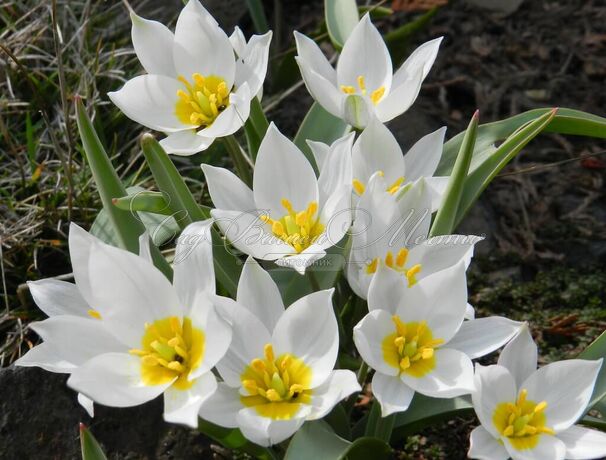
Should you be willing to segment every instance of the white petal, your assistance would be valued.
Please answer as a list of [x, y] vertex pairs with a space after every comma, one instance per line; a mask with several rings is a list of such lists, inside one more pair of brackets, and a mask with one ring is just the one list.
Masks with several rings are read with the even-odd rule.
[[330, 146], [322, 142], [318, 141], [314, 141], [307, 139], [306, 142], [313, 154], [317, 168], [320, 172], [320, 176], [322, 174], [326, 160], [328, 157], [330, 150]]
[[506, 448], [510, 456], [515, 460], [541, 460], [545, 459], [554, 460], [564, 460], [566, 452], [566, 447], [564, 443], [555, 436], [545, 435], [540, 435], [537, 446], [536, 446], [531, 449], [518, 450], [512, 446], [507, 437], [503, 439]]
[[263, 358], [265, 345], [272, 342], [271, 335], [262, 322], [246, 308], [236, 303], [230, 299], [223, 299], [223, 302], [231, 304], [223, 311], [229, 310], [229, 318], [232, 329], [232, 341], [223, 359], [218, 363], [216, 367], [224, 381], [232, 387], [239, 387], [241, 384], [241, 375], [254, 358]]
[[294, 34], [297, 50], [297, 60], [301, 66], [301, 61], [311, 70], [328, 81], [336, 85], [336, 72], [315, 41], [300, 33], [295, 30]]
[[215, 21], [207, 19], [209, 15], [200, 14], [184, 8], [178, 18], [175, 31], [174, 60], [176, 69], [178, 73], [188, 79], [195, 73], [199, 73], [205, 76], [213, 75], [224, 79], [228, 88], [233, 86], [236, 65], [234, 52], [228, 37]]
[[370, 21], [370, 15], [366, 14], [355, 27], [346, 41], [337, 64], [337, 77], [339, 85], [358, 87], [357, 77], [364, 76], [366, 88], [369, 93], [383, 87], [388, 94], [392, 79], [392, 66], [390, 54], [381, 35]]
[[[400, 146], [390, 130], [377, 119], [373, 119], [363, 131], [354, 144], [352, 153], [353, 171], [353, 177], [366, 185], [371, 176], [380, 170], [384, 175], [385, 181], [390, 185], [405, 175], [405, 161]], [[406, 172], [406, 182], [411, 181], [407, 170]]]
[[501, 353], [498, 360], [498, 364], [507, 368], [514, 378], [519, 389], [524, 381], [537, 370], [537, 347], [530, 333], [528, 325], [524, 323], [518, 334], [505, 347]]
[[295, 253], [295, 249], [272, 234], [270, 226], [259, 218], [260, 212], [256, 211], [252, 212], [231, 211], [215, 209], [210, 212], [216, 223], [231, 244], [239, 250], [258, 259], [267, 260], [275, 260]]
[[322, 418], [328, 414], [334, 407], [338, 403], [352, 394], [361, 390], [355, 374], [349, 370], [336, 370], [331, 373], [326, 381], [321, 385], [313, 390], [312, 401], [313, 411], [307, 416], [307, 420], [314, 420]]
[[164, 393], [164, 410], [163, 417], [166, 422], [182, 424], [195, 428], [198, 426], [198, 414], [201, 406], [208, 398], [212, 396], [218, 386], [214, 376], [211, 372], [207, 372], [196, 379], [191, 387], [185, 390], [180, 390], [170, 386]]
[[132, 23], [131, 35], [134, 49], [140, 62], [148, 74], [157, 74], [172, 77], [176, 77], [176, 73], [173, 58], [173, 52], [174, 34], [164, 25], [156, 21], [148, 20], [138, 16], [132, 11], [130, 15]]
[[279, 266], [296, 270], [300, 275], [304, 275], [307, 268], [317, 261], [323, 258], [326, 254], [326, 253], [319, 244], [313, 244], [300, 253], [286, 256], [275, 260], [275, 263]]
[[77, 367], [73, 363], [66, 361], [50, 343], [41, 343], [28, 351], [25, 355], [18, 359], [15, 363], [16, 366], [27, 367], [39, 367], [47, 371], [57, 373], [70, 373]]
[[90, 399], [80, 393], [79, 392], [77, 398], [80, 405], [84, 408], [87, 413], [91, 418], [94, 417], [94, 402]]
[[380, 263], [376, 273], [372, 278], [368, 292], [368, 307], [370, 311], [378, 309], [388, 311], [392, 316], [396, 313], [398, 305], [406, 297], [407, 283], [406, 279], [399, 273]]
[[[240, 411], [237, 415], [238, 424], [242, 433], [246, 438], [255, 443], [262, 446], [268, 446], [280, 443], [290, 437], [301, 427], [306, 418], [301, 414], [297, 414], [288, 420], [275, 420], [258, 415], [254, 408], [248, 408]], [[302, 409], [306, 406], [301, 405]]]
[[333, 369], [337, 357], [339, 336], [337, 323], [332, 304], [333, 289], [315, 292], [303, 297], [295, 302], [287, 309], [278, 322], [273, 332], [272, 340], [276, 350], [276, 355], [283, 353], [291, 353], [312, 369], [312, 375], [311, 388], [315, 388], [326, 380]]
[[475, 319], [475, 311], [474, 307], [470, 304], [468, 303], [466, 307], [465, 319], [467, 320], [471, 320]]
[[145, 230], [139, 237], [139, 256], [148, 262], [153, 264], [153, 260], [152, 258], [150, 245], [151, 243], [148, 230]]
[[270, 45], [272, 36], [271, 31], [263, 35], [253, 35], [247, 45], [237, 62], [236, 67], [235, 83], [236, 87], [240, 87], [243, 83], [247, 83], [251, 94], [255, 95], [262, 89], [267, 71]]
[[140, 372], [141, 365], [140, 358], [124, 353], [107, 353], [95, 357], [74, 371], [68, 380], [68, 386], [83, 394], [97, 403], [113, 407], [128, 407], [138, 405], [151, 400], [155, 398], [171, 385], [172, 381], [160, 385], [148, 386], [141, 381]]
[[229, 386], [224, 383], [218, 383], [216, 390], [209, 398], [205, 400], [200, 408], [199, 414], [204, 419], [212, 423], [229, 428], [235, 428], [238, 426], [237, 417], [238, 412], [243, 408], [238, 390]]
[[425, 79], [431, 68], [437, 56], [438, 50], [443, 37], [439, 37], [425, 43], [417, 48], [400, 67], [393, 76], [393, 87], [397, 87], [403, 84], [413, 76], [420, 72], [422, 80]]
[[432, 212], [437, 211], [441, 205], [443, 198], [443, 196], [446, 191], [450, 177], [448, 176], [438, 177], [426, 177], [425, 180], [430, 192], [431, 196], [431, 206]]
[[241, 29], [235, 25], [233, 33], [228, 37], [236, 54], [239, 57], [243, 56], [245, 51], [247, 42], [245, 37]]
[[359, 353], [363, 360], [372, 368], [379, 372], [388, 376], [397, 376], [399, 373], [399, 369], [391, 366], [385, 360], [382, 347], [383, 340], [389, 335], [395, 333], [395, 326], [391, 318], [391, 314], [383, 310], [373, 310], [366, 315], [354, 328], [353, 333], [354, 342]]
[[352, 223], [351, 200], [351, 184], [341, 185], [327, 200], [323, 205], [320, 216], [320, 220], [325, 226], [324, 232], [319, 237], [315, 244], [324, 249], [337, 245], [343, 238], [350, 228]]
[[75, 284], [57, 280], [49, 279], [34, 281], [28, 281], [27, 285], [37, 306], [49, 317], [60, 315], [72, 315], [84, 317], [88, 317], [87, 312], [90, 308]]
[[186, 89], [183, 83], [173, 78], [161, 75], [141, 75], [130, 80], [118, 91], [108, 93], [109, 98], [127, 117], [151, 129], [169, 133], [194, 128], [193, 124], [185, 124], [176, 116], [176, 105], [178, 101], [177, 91]]
[[218, 25], [218, 23], [211, 14], [207, 11], [199, 0], [189, 0], [181, 12], [185, 12], [194, 14], [214, 25]]
[[[456, 335], [448, 342], [448, 348], [456, 349], [466, 354], [472, 359], [478, 358], [494, 351], [509, 342], [518, 332], [524, 323], [513, 321], [503, 317], [492, 316], [494, 317], [481, 318], [473, 320], [464, 321]], [[524, 355], [518, 355], [518, 360], [519, 358]]]
[[420, 378], [410, 376], [405, 373], [400, 374], [402, 381], [418, 392], [427, 396], [442, 398], [449, 398], [471, 393], [474, 389], [473, 372], [473, 366], [470, 359], [463, 353], [446, 348], [436, 350], [434, 355], [436, 364], [434, 369]]
[[104, 326], [103, 321], [72, 316], [56, 316], [43, 321], [31, 323], [30, 327], [47, 343], [54, 349], [60, 359], [78, 366], [98, 355], [111, 352], [126, 352], [126, 347], [117, 340]]
[[483, 427], [495, 438], [500, 438], [500, 434], [493, 422], [494, 411], [499, 403], [514, 402], [517, 398], [517, 391], [515, 381], [507, 369], [501, 366], [495, 365], [485, 367], [478, 364], [476, 364], [474, 381], [476, 389], [472, 394], [472, 400], [475, 411]]
[[544, 413], [547, 419], [546, 424], [557, 432], [564, 430], [573, 425], [584, 412], [591, 397], [597, 376], [602, 363], [602, 359], [594, 361], [574, 359], [549, 364], [539, 369], [521, 384], [521, 388], [528, 389], [528, 400], [548, 402]]
[[203, 220], [189, 225], [183, 230], [177, 241], [173, 263], [174, 272], [173, 283], [182, 305], [186, 311], [193, 306], [194, 301], [199, 293], [204, 292], [215, 293], [215, 277], [212, 250], [212, 239], [211, 235], [212, 219]]
[[391, 92], [380, 101], [376, 107], [376, 112], [377, 116], [381, 122], [385, 123], [400, 115], [410, 108], [415, 101], [420, 91], [423, 79], [420, 72], [399, 86], [391, 89]]
[[209, 191], [213, 204], [216, 208], [230, 210], [246, 211], [255, 209], [255, 205], [252, 190], [233, 173], [227, 169], [213, 166], [206, 164], [202, 164], [201, 166], [205, 176]]
[[343, 110], [342, 108], [346, 95], [338, 89], [334, 83], [315, 71], [306, 62], [299, 57], [295, 57], [304, 82], [308, 91], [317, 102], [328, 112], [336, 117], [341, 118], [343, 115]]
[[380, 404], [382, 417], [386, 417], [396, 412], [402, 412], [408, 409], [415, 392], [408, 385], [404, 384], [398, 376], [389, 376], [376, 371], [372, 380], [372, 390], [373, 394]]
[[[320, 174], [318, 180], [318, 184], [320, 195], [320, 202], [325, 203], [331, 195], [344, 186], [348, 186], [351, 194], [352, 174], [352, 144], [356, 133], [350, 133], [334, 141], [326, 155], [326, 161], [321, 165], [317, 165], [320, 169]], [[308, 142], [310, 146], [316, 143]]]
[[[405, 186], [401, 191], [396, 193], [398, 210], [391, 222], [392, 235], [389, 241], [390, 247], [389, 249], [393, 251], [399, 249], [400, 247], [413, 248], [426, 239], [431, 224], [432, 202], [432, 195], [431, 191], [427, 185], [424, 178], [420, 178], [415, 182], [410, 185]], [[414, 266], [411, 256], [407, 261], [407, 266]], [[386, 187], [390, 184], [386, 183]]]
[[468, 457], [471, 458], [481, 460], [506, 460], [510, 457], [507, 451], [483, 426], [478, 426], [471, 432], [470, 439], [470, 448], [468, 452]]
[[244, 265], [238, 284], [237, 295], [237, 302], [250, 310], [265, 326], [270, 333], [273, 331], [276, 324], [285, 309], [278, 287], [269, 274], [250, 256]]
[[247, 83], [244, 83], [237, 91], [230, 94], [230, 104], [225, 110], [221, 112], [211, 125], [197, 132], [198, 136], [214, 138], [227, 136], [232, 134], [242, 127], [248, 118], [250, 113], [250, 103], [252, 96]]
[[253, 183], [254, 196], [256, 205], [260, 209], [268, 210], [272, 219], [279, 219], [288, 213], [281, 203], [281, 199], [288, 199], [296, 212], [305, 210], [312, 201], [318, 202], [319, 197], [316, 177], [312, 167], [303, 154], [294, 144], [278, 131], [277, 127], [271, 123], [259, 148], [255, 169]]
[[584, 428], [579, 426], [573, 426], [557, 434], [557, 436], [566, 446], [566, 459], [575, 460], [594, 459], [606, 457], [606, 433], [591, 429]]
[[165, 138], [160, 141], [160, 144], [167, 153], [183, 156], [188, 156], [205, 150], [211, 146], [215, 139], [197, 135], [195, 129], [188, 129], [170, 134]]
[[444, 140], [447, 127], [443, 127], [423, 137], [413, 145], [404, 157], [405, 173], [407, 181], [413, 181], [421, 177], [432, 177], [438, 165], [442, 155]]

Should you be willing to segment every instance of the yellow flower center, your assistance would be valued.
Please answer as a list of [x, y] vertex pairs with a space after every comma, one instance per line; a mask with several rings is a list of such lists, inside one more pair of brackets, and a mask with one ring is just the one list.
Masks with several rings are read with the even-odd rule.
[[316, 215], [318, 211], [318, 205], [315, 201], [310, 203], [305, 211], [295, 212], [290, 201], [284, 198], [280, 201], [288, 213], [278, 220], [273, 220], [267, 215], [262, 215], [260, 218], [271, 226], [273, 234], [291, 246], [299, 253], [306, 249], [317, 240], [324, 230], [324, 226]]
[[188, 90], [177, 90], [178, 101], [176, 102], [175, 111], [176, 115], [181, 122], [188, 125], [192, 124], [203, 128], [211, 125], [220, 113], [229, 106], [229, 99], [230, 89], [228, 88], [224, 79], [220, 77], [212, 75], [205, 77], [198, 73], [192, 74], [192, 82], [188, 81], [185, 77], [179, 75], [178, 80], [182, 82]]
[[[405, 177], [401, 176], [386, 188], [386, 192], [393, 195], [399, 191], [402, 187], [405, 182]], [[365, 193], [365, 187], [364, 183], [357, 179], [354, 179], [352, 182], [353, 188], [356, 194], [360, 196]], [[378, 171], [380, 176], [384, 176], [383, 171]]]
[[383, 357], [386, 363], [399, 370], [400, 373], [405, 373], [413, 377], [421, 377], [432, 371], [435, 367], [435, 361], [434, 350], [445, 341], [441, 339], [434, 339], [431, 329], [427, 325], [425, 321], [404, 323], [397, 314], [391, 317], [395, 325], [395, 332], [386, 336], [382, 343], [382, 347]]
[[[361, 75], [357, 77], [357, 84], [358, 88], [353, 86], [345, 85], [340, 86], [342, 92], [349, 94], [360, 94], [365, 97], [368, 93], [365, 82], [365, 77]], [[381, 86], [370, 93], [370, 98], [373, 104], [377, 105], [383, 97], [385, 93], [385, 87]]]
[[527, 389], [522, 389], [519, 394], [518, 399], [514, 404], [510, 402], [498, 404], [493, 414], [493, 423], [501, 435], [507, 437], [513, 447], [519, 450], [531, 449], [537, 446], [541, 434], [554, 435], [555, 433], [553, 429], [546, 426], [546, 418], [544, 414], [547, 404], [545, 401], [538, 403], [526, 399], [527, 397]]
[[145, 333], [142, 339], [142, 349], [130, 349], [130, 353], [140, 357], [142, 380], [146, 385], [157, 385], [166, 383], [176, 378], [178, 379], [172, 385], [178, 389], [183, 390], [190, 388], [194, 381], [189, 381], [188, 377], [191, 371], [196, 369], [202, 363], [205, 347], [205, 336], [203, 331], [193, 327], [189, 318], [180, 318], [172, 316], [145, 325]]
[[[384, 259], [384, 262], [386, 266], [400, 273], [407, 278], [409, 288], [410, 287], [417, 283], [416, 276], [422, 269], [421, 264], [417, 264], [410, 267], [405, 267], [409, 252], [407, 248], [401, 248], [394, 259], [392, 251], [388, 251]], [[366, 274], [374, 274], [377, 270], [378, 265], [381, 259], [377, 257], [366, 265]]]
[[259, 415], [277, 420], [286, 420], [292, 418], [297, 412], [302, 404], [310, 404], [312, 392], [310, 388], [312, 377], [312, 371], [302, 360], [290, 354], [284, 354], [276, 359], [271, 343], [264, 346], [264, 359], [253, 359], [241, 375], [242, 386], [250, 395], [241, 397], [241, 402], [248, 407], [253, 407]]

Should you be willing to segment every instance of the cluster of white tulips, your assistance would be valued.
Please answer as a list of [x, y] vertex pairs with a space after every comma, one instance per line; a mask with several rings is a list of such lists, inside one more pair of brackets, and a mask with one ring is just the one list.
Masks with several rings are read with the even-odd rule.
[[[139, 238], [139, 255], [109, 245], [72, 223], [69, 244], [75, 284], [47, 279], [28, 283], [36, 304], [50, 318], [30, 325], [44, 341], [27, 352], [16, 364], [69, 374], [68, 384], [92, 417], [94, 403], [114, 407], [136, 406], [163, 395], [165, 421], [197, 427], [200, 419], [227, 428], [237, 428], [250, 442], [267, 447], [286, 441], [308, 421], [322, 419], [346, 398], [350, 403], [365, 386], [366, 372], [341, 369], [339, 315], [344, 306], [335, 304], [335, 290], [318, 288], [287, 306], [268, 268], [303, 276], [347, 239], [343, 272], [352, 291], [369, 310], [353, 329], [340, 332], [353, 338], [358, 365], [375, 370], [370, 388], [384, 418], [407, 411], [416, 392], [431, 398], [454, 398], [469, 394], [481, 425], [472, 431], [469, 456], [481, 459], [591, 459], [606, 455], [606, 434], [574, 425], [585, 413], [603, 360], [568, 360], [536, 369], [537, 350], [526, 324], [499, 317], [478, 318], [468, 301], [466, 271], [480, 237], [469, 235], [430, 235], [432, 217], [442, 204], [450, 177], [434, 176], [443, 151], [445, 127], [421, 137], [405, 155], [385, 123], [409, 109], [436, 57], [441, 38], [421, 45], [394, 73], [386, 44], [366, 13], [347, 38], [335, 70], [313, 40], [295, 32], [299, 68], [309, 92], [326, 111], [356, 129], [330, 144], [308, 140], [315, 164], [271, 122], [263, 137], [254, 164], [252, 187], [228, 169], [202, 164], [213, 206], [212, 218], [187, 225], [177, 242], [172, 283], [153, 263], [147, 232]], [[229, 38], [198, 0], [190, 0], [179, 15], [174, 33], [160, 23], [132, 15], [132, 38], [135, 51], [147, 74], [133, 78], [109, 98], [130, 118], [167, 136], [159, 143], [170, 154], [188, 155], [207, 149], [214, 141], [234, 134], [248, 121], [252, 99], [260, 97], [267, 69], [271, 33], [246, 39], [238, 28]], [[234, 300], [217, 294], [211, 230], [214, 224], [232, 246], [246, 255]], [[471, 362], [504, 346], [497, 364], [486, 367]]]

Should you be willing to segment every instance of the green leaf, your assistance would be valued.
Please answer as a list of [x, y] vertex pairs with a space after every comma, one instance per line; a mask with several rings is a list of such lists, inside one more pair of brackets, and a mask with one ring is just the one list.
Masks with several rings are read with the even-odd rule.
[[466, 186], [466, 181], [468, 172], [476, 141], [479, 118], [479, 112], [476, 110], [469, 124], [459, 151], [458, 156], [442, 199], [441, 204], [431, 228], [430, 236], [447, 235], [452, 233], [454, 226], [462, 195]]
[[375, 400], [372, 404], [367, 422], [365, 433], [366, 436], [377, 438], [389, 443], [395, 422], [395, 414], [388, 415], [387, 417], [382, 417], [380, 404]]
[[462, 416], [473, 413], [473, 405], [468, 397], [461, 397], [446, 399], [431, 398], [417, 393], [416, 392], [409, 408], [405, 411], [397, 414], [392, 437], [392, 441], [405, 437], [437, 422], [456, 416]]
[[120, 209], [130, 211], [143, 211], [158, 214], [167, 215], [171, 215], [172, 213], [165, 195], [162, 192], [144, 191], [128, 194], [127, 196], [120, 198], [116, 198], [113, 200], [113, 204]]
[[606, 432], [606, 420], [595, 417], [589, 416], [585, 416], [585, 417], [581, 419], [578, 423], [589, 427], [597, 429], [601, 431]]
[[273, 460], [275, 457], [271, 450], [257, 445], [250, 442], [244, 437], [239, 429], [232, 429], [219, 426], [205, 420], [199, 418], [198, 430], [207, 436], [228, 448], [242, 451], [262, 460]]
[[[602, 358], [606, 359], [606, 331], [605, 331], [581, 353], [579, 354], [578, 358], [582, 359], [595, 360]], [[593, 407], [596, 403], [606, 399], [606, 365], [603, 363], [598, 375], [591, 399], [588, 405], [589, 408]]]
[[253, 22], [255, 30], [258, 34], [262, 34], [266, 33], [269, 29], [268, 23], [264, 9], [261, 0], [247, 0], [247, 4], [251, 18]]
[[355, 0], [325, 0], [325, 17], [328, 33], [333, 44], [337, 50], [342, 49], [345, 42], [359, 21], [358, 10], [357, 5]]
[[352, 460], [373, 458], [378, 460], [390, 458], [391, 448], [384, 442], [375, 438], [360, 438], [352, 443], [336, 435], [327, 423], [321, 421], [306, 422], [293, 437], [286, 452], [284, 460], [336, 460], [345, 459]]
[[94, 437], [84, 424], [80, 423], [80, 437], [82, 460], [108, 460], [104, 453], [100, 446]]
[[307, 144], [306, 140], [319, 141], [330, 144], [337, 139], [348, 133], [350, 128], [347, 123], [324, 110], [318, 103], [314, 102], [304, 119], [294, 139], [294, 143], [305, 155], [317, 172], [318, 170], [311, 150]]
[[251, 102], [250, 113], [249, 117], [245, 123], [245, 131], [247, 138], [249, 149], [253, 162], [256, 158], [259, 146], [269, 126], [269, 124], [263, 110], [259, 100], [255, 97]]

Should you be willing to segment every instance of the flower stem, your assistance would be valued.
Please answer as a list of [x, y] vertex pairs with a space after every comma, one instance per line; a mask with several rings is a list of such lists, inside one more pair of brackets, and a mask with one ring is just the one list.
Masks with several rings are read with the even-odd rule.
[[233, 135], [222, 138], [224, 145], [230, 156], [233, 162], [238, 175], [248, 186], [252, 186], [251, 162], [247, 159], [246, 155]]

